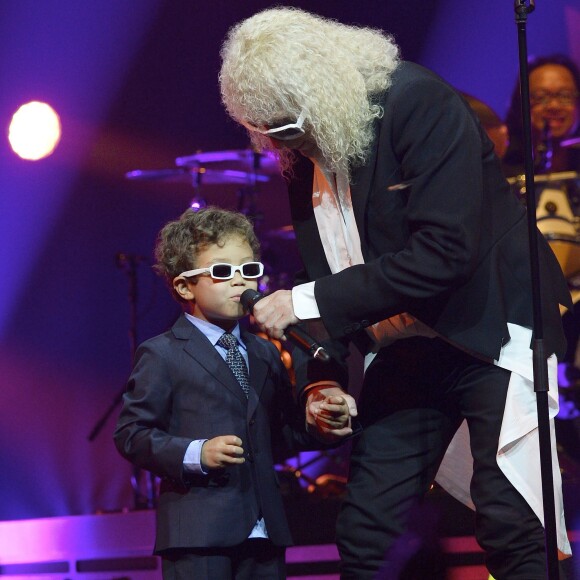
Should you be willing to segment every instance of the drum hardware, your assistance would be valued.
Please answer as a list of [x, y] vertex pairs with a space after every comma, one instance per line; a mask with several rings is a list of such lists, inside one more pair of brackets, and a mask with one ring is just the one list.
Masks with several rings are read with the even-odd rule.
[[558, 189], [545, 189], [540, 193], [537, 210], [537, 220], [540, 221], [546, 219], [557, 219], [564, 220], [573, 224], [575, 220], [574, 214], [570, 205], [566, 191]]
[[[115, 259], [116, 266], [128, 275], [129, 287], [128, 295], [130, 310], [129, 338], [130, 354], [131, 361], [134, 357], [138, 342], [137, 340], [138, 270], [139, 266], [148, 262], [148, 258], [140, 255], [120, 252], [116, 254]], [[160, 479], [152, 473], [133, 465], [130, 481], [133, 492], [134, 509], [138, 510], [156, 508]], [[119, 390], [110, 405], [93, 427], [88, 437], [88, 441], [94, 441], [105, 425], [107, 421], [115, 410], [121, 403], [126, 389], [125, 384]]]
[[[277, 466], [279, 475], [283, 474], [288, 478], [296, 481], [305, 483], [307, 492], [321, 499], [326, 499], [343, 495], [346, 489], [347, 478], [343, 475], [330, 473], [324, 473], [316, 476], [308, 474], [305, 469], [322, 460], [330, 460], [340, 466], [344, 462], [344, 458], [340, 455], [334, 455], [329, 451], [324, 450], [317, 452], [308, 452], [301, 454], [295, 458], [292, 458]], [[314, 455], [310, 458], [303, 462], [301, 460], [301, 455]], [[291, 487], [296, 491], [302, 492], [302, 485], [296, 486]]]
[[[534, 183], [542, 186], [537, 202], [536, 213], [536, 219], [538, 228], [548, 242], [556, 257], [566, 278], [569, 279], [580, 274], [580, 218], [575, 214], [578, 209], [578, 202], [574, 184], [580, 177], [579, 173], [575, 171], [567, 171], [534, 175]], [[519, 175], [508, 179], [508, 182], [516, 187], [518, 197], [525, 203], [525, 176]]]
[[242, 186], [238, 192], [238, 210], [252, 218], [258, 223], [261, 217], [256, 205], [256, 196], [258, 184], [268, 182], [271, 178], [264, 173], [273, 173], [278, 171], [277, 159], [273, 153], [258, 153], [251, 150], [231, 150], [225, 151], [199, 152], [193, 155], [178, 157], [175, 161], [177, 167], [169, 169], [137, 170], [130, 171], [125, 174], [126, 179], [141, 181], [159, 181], [175, 183], [189, 183], [194, 187], [194, 194], [189, 206], [196, 210], [207, 205], [207, 201], [200, 191], [206, 186], [236, 184]]
[[166, 169], [140, 170], [129, 171], [124, 177], [131, 180], [158, 180], [162, 181], [192, 183], [194, 186], [232, 184], [250, 185], [260, 182], [268, 182], [271, 175], [279, 173], [278, 162], [274, 153], [270, 152], [261, 153], [245, 150], [235, 150], [200, 152], [193, 155], [179, 157], [175, 159], [176, 168]]
[[566, 191], [559, 189], [545, 188], [540, 195], [536, 214], [538, 228], [549, 243], [567, 279], [580, 273], [580, 250], [579, 221], [573, 212]]
[[270, 238], [282, 240], [295, 240], [295, 233], [292, 225], [288, 225], [279, 228], [268, 231], [266, 234], [267, 237]]
[[[266, 233], [262, 232], [264, 215], [259, 208], [259, 189], [261, 184], [269, 182], [274, 175], [280, 175], [279, 163], [275, 152], [267, 151], [261, 153], [250, 149], [239, 150], [199, 151], [192, 155], [180, 156], [175, 159], [176, 168], [154, 169], [137, 169], [126, 173], [125, 178], [134, 181], [159, 181], [167, 183], [184, 183], [193, 186], [194, 194], [189, 206], [196, 210], [208, 205], [206, 190], [207, 186], [226, 185], [239, 185], [236, 191], [237, 201], [233, 208], [247, 216], [253, 221], [256, 232], [263, 243], [263, 255], [267, 256], [270, 241], [270, 249], [280, 240], [294, 240], [295, 236], [291, 225]], [[280, 268], [268, 268], [269, 272], [260, 282], [262, 291], [273, 291], [287, 287], [291, 284], [292, 276], [284, 270], [289, 264], [287, 258]], [[218, 202], [214, 201], [218, 205], [230, 205]]]
[[274, 152], [269, 151], [261, 152], [257, 152], [250, 149], [244, 149], [240, 150], [229, 150], [219, 151], [199, 152], [193, 155], [180, 157], [176, 158], [176, 165], [180, 167], [194, 167], [211, 165], [215, 168], [220, 169], [222, 165], [250, 173], [262, 175], [277, 175], [280, 173], [278, 161]]
[[149, 181], [160, 181], [171, 182], [190, 183], [196, 187], [204, 185], [241, 184], [245, 185], [250, 184], [255, 181], [260, 182], [265, 182], [269, 181], [269, 177], [265, 175], [259, 175], [237, 170], [227, 170], [209, 169], [205, 167], [188, 167], [184, 166], [178, 168], [150, 170], [137, 170], [126, 172], [125, 177], [130, 180]]
[[[537, 175], [534, 176], [534, 183], [539, 183], [558, 182], [580, 179], [580, 174], [575, 171], [565, 171], [563, 172], [556, 172]], [[508, 184], [519, 186], [520, 192], [525, 193], [525, 175], [519, 175], [507, 178]]]
[[576, 138], [572, 138], [564, 140], [560, 142], [560, 146], [564, 148], [580, 148], [580, 137], [574, 137]]
[[552, 170], [554, 147], [553, 137], [548, 122], [546, 122], [542, 131], [542, 138], [537, 147], [538, 162], [537, 164], [538, 170], [542, 173], [547, 173]]

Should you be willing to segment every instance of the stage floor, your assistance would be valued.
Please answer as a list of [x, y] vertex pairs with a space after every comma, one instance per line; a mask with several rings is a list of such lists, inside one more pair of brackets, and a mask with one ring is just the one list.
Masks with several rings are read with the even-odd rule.
[[[151, 555], [153, 545], [155, 518], [153, 510], [144, 510], [125, 513], [66, 517], [0, 522], [0, 576], [6, 579], [27, 580], [159, 580], [161, 576], [159, 559]], [[297, 545], [287, 550], [288, 579], [303, 580], [338, 580], [338, 554], [334, 543], [309, 545]], [[481, 562], [481, 553], [472, 537], [446, 538], [442, 543], [444, 551], [450, 558], [449, 578], [453, 580], [486, 580], [488, 576]]]
[[[0, 522], [0, 578], [10, 580], [159, 580], [161, 576], [159, 558], [152, 556], [155, 522], [154, 510], [138, 510], [125, 512]], [[297, 544], [287, 550], [288, 580], [338, 580], [338, 554], [333, 540], [334, 524], [340, 500], [334, 498], [286, 497], [290, 523]], [[439, 551], [446, 563], [448, 580], [488, 580], [488, 574], [483, 563], [483, 555], [472, 535], [472, 512], [444, 495], [432, 494], [427, 503], [424, 522], [435, 522], [429, 515], [435, 513], [445, 514], [436, 530], [441, 538]], [[580, 548], [580, 532], [572, 529], [569, 533], [571, 542]], [[430, 577], [426, 570], [425, 579]]]

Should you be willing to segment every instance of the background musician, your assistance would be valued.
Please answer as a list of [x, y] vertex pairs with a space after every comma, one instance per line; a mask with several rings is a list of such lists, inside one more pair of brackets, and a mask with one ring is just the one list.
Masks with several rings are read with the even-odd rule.
[[509, 146], [509, 135], [507, 126], [501, 119], [497, 113], [488, 105], [479, 99], [466, 93], [462, 93], [463, 97], [474, 111], [478, 117], [482, 126], [494, 144], [494, 149], [497, 156], [502, 160]]
[[[579, 101], [580, 73], [576, 64], [564, 55], [554, 55], [534, 59], [529, 64], [529, 83], [532, 131], [534, 150], [535, 173], [543, 173], [580, 170], [580, 142], [573, 146], [566, 146], [567, 142], [575, 138], [580, 138], [579, 115], [580, 107]], [[513, 91], [510, 107], [506, 117], [506, 122], [510, 139], [510, 144], [503, 160], [506, 177], [523, 174], [524, 155], [523, 150], [523, 134], [521, 112], [521, 98], [518, 84]]]

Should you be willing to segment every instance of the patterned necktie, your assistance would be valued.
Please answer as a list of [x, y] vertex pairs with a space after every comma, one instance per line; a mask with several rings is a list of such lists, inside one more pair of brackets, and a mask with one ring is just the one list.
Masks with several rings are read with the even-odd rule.
[[244, 359], [237, 346], [237, 339], [233, 334], [226, 332], [221, 336], [217, 342], [217, 344], [227, 350], [226, 362], [232, 371], [247, 397], [249, 393], [249, 383], [248, 370]]

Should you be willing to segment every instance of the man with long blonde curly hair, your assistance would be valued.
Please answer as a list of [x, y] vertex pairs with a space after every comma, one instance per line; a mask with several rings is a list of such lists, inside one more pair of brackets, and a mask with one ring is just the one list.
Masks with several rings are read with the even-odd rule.
[[[334, 355], [328, 365], [295, 352], [296, 381], [311, 425], [316, 423], [315, 400], [332, 393], [347, 397], [352, 415], [358, 414], [364, 430], [354, 440], [347, 493], [336, 525], [342, 579], [374, 579], [382, 568], [394, 575], [397, 544], [414, 525], [412, 513], [435, 479], [476, 511], [476, 538], [485, 551], [488, 568], [496, 579], [539, 580], [545, 578], [545, 551], [531, 343], [533, 318], [530, 265], [525, 210], [511, 193], [491, 143], [468, 104], [447, 82], [421, 66], [401, 60], [394, 40], [382, 31], [346, 25], [294, 8], [266, 9], [232, 27], [222, 47], [221, 96], [229, 114], [247, 128], [255, 146], [277, 150], [289, 182], [290, 209], [304, 268], [293, 290], [280, 290], [256, 302], [253, 312], [257, 321], [272, 337], [281, 338], [287, 326], [314, 320], [328, 332], [324, 346]], [[566, 281], [546, 241], [538, 232], [545, 345], [549, 368], [552, 417], [557, 411], [556, 361], [566, 350], [558, 304], [570, 304]], [[365, 374], [359, 401], [346, 394], [348, 343], [353, 342], [365, 356]], [[564, 519], [557, 455], [552, 447], [559, 549], [570, 554]], [[425, 568], [425, 577], [441, 577], [441, 571]]]
[[[399, 63], [398, 48], [391, 38], [375, 30], [348, 27], [332, 21], [319, 20], [320, 28], [312, 27], [312, 17], [306, 12], [288, 8], [283, 10], [266, 11], [253, 17], [251, 36], [244, 36], [241, 29], [238, 36], [233, 29], [222, 53], [232, 56], [224, 59], [220, 77], [224, 102], [230, 115], [242, 124], [256, 126], [262, 124], [275, 125], [286, 119], [299, 117], [301, 110], [305, 112], [305, 128], [308, 127], [328, 167], [334, 171], [348, 171], [350, 167], [360, 165], [366, 161], [374, 136], [373, 121], [382, 115], [382, 106], [373, 98], [383, 93], [389, 86], [391, 74]], [[280, 45], [274, 36], [269, 34], [270, 16], [274, 12], [280, 28], [288, 26], [287, 41]], [[267, 148], [269, 140], [257, 132], [250, 132], [255, 146]], [[316, 57], [325, 67], [313, 68], [309, 52], [316, 50]], [[285, 168], [290, 166], [289, 149], [279, 151]], [[349, 91], [339, 91], [335, 85], [337, 77]], [[251, 54], [260, 54], [260, 59], [253, 59]], [[249, 47], [248, 55], [243, 53]]]

